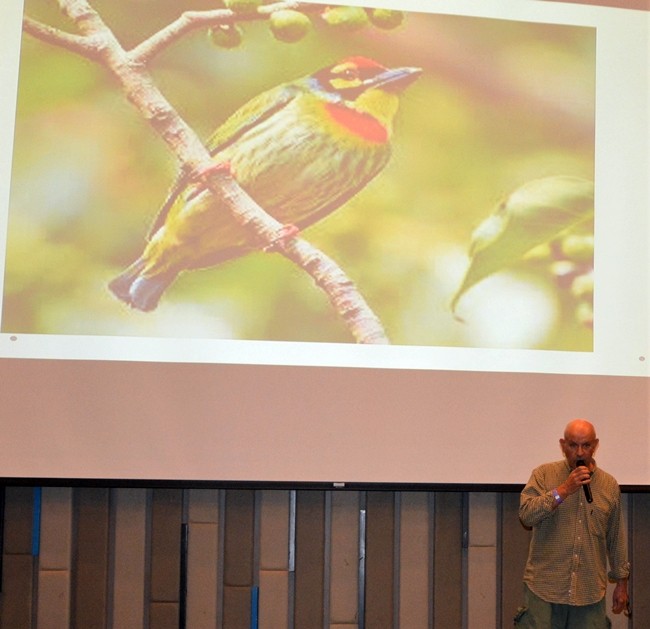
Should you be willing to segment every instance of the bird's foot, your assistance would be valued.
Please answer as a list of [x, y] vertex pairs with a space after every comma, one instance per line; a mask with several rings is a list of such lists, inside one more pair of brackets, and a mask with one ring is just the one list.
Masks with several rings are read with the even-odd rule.
[[211, 163], [211, 165], [201, 169], [196, 172], [195, 178], [199, 180], [203, 180], [208, 176], [214, 173], [220, 172], [224, 172], [227, 174], [232, 174], [232, 170], [231, 165], [229, 161], [219, 161]]
[[221, 172], [232, 176], [232, 170], [230, 162], [226, 161], [221, 162], [214, 162], [209, 166], [195, 171], [192, 175], [192, 179], [196, 182], [192, 191], [188, 194], [187, 201], [190, 201], [206, 190], [208, 189], [207, 180], [213, 174]]
[[296, 225], [290, 224], [284, 224], [277, 232], [273, 239], [263, 250], [265, 252], [271, 252], [276, 251], [293, 239], [300, 233], [300, 229]]

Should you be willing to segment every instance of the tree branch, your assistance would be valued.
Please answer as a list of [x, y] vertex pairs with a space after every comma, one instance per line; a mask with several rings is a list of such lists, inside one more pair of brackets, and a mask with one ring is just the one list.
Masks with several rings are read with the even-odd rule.
[[41, 23], [25, 15], [23, 22], [23, 30], [35, 38], [52, 45], [58, 46], [85, 57], [92, 57], [96, 52], [95, 47], [91, 43], [87, 37], [70, 34], [50, 26]]
[[388, 344], [389, 342], [380, 321], [358, 291], [355, 285], [332, 259], [303, 239], [293, 237], [289, 239], [282, 237], [284, 225], [265, 212], [239, 185], [232, 175], [223, 169], [216, 170], [211, 169], [204, 179], [206, 184], [230, 210], [237, 221], [246, 228], [253, 231], [271, 249], [276, 250], [299, 266], [314, 279], [315, 283], [326, 293], [332, 305], [345, 322], [357, 342], [368, 344]]
[[129, 54], [134, 61], [147, 63], [162, 51], [186, 34], [194, 30], [222, 24], [230, 24], [236, 21], [247, 21], [267, 19], [273, 12], [289, 9], [310, 12], [322, 10], [323, 6], [297, 1], [287, 1], [259, 7], [256, 13], [246, 14], [237, 14], [227, 9], [221, 9], [201, 11], [186, 11], [179, 18], [132, 49]]
[[[323, 289], [358, 343], [385, 343], [389, 342], [379, 321], [355, 287], [353, 283], [334, 262], [304, 240], [295, 238], [286, 241], [280, 236], [283, 225], [258, 206], [228, 173], [212, 168], [214, 164], [207, 150], [194, 132], [177, 113], [160, 92], [145, 67], [144, 61], [202, 21], [196, 15], [224, 18], [222, 10], [186, 14], [181, 26], [161, 31], [168, 34], [150, 42], [149, 47], [140, 48], [140, 54], [130, 55], [121, 46], [113, 33], [86, 0], [58, 0], [60, 8], [81, 32], [81, 36], [71, 35], [26, 18], [26, 31], [45, 42], [62, 47], [92, 59], [107, 69], [118, 82], [127, 98], [163, 139], [177, 158], [185, 171], [204, 180], [206, 186], [227, 206], [237, 221], [255, 233], [260, 242], [277, 250], [297, 264], [313, 277], [317, 285]], [[265, 11], [271, 12], [279, 7], [298, 6], [304, 3], [294, 2], [266, 6]]]

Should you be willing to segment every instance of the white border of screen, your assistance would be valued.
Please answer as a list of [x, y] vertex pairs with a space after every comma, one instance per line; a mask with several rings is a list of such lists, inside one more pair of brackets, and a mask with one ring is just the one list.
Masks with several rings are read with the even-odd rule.
[[[536, 0], [400, 0], [399, 8], [403, 10], [589, 26], [597, 28], [596, 173], [596, 275], [594, 351], [589, 353], [540, 351], [388, 346], [361, 346], [353, 344], [317, 344], [196, 339], [192, 340], [148, 338], [82, 337], [0, 334], [0, 357], [175, 362], [362, 367], [402, 369], [425, 369], [645, 376], [650, 374], [647, 358], [649, 305], [650, 165], [650, 12]], [[4, 3], [0, 25], [0, 165], [0, 244], [5, 241], [20, 38], [21, 2]], [[354, 2], [379, 7], [396, 7], [396, 2], [376, 0], [370, 3]], [[0, 295], [2, 291], [4, 256], [0, 256]]]

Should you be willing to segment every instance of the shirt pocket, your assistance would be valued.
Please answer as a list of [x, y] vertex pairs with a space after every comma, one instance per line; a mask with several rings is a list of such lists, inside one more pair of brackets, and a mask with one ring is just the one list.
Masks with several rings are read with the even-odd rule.
[[605, 538], [607, 530], [608, 514], [598, 507], [594, 507], [589, 515], [589, 530], [594, 536]]

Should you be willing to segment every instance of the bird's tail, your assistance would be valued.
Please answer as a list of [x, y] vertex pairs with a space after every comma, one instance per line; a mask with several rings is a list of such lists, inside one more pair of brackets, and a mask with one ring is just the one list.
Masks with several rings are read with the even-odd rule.
[[141, 275], [146, 263], [143, 258], [139, 258], [119, 275], [109, 282], [108, 287], [116, 297], [135, 309], [146, 312], [154, 310], [157, 306], [162, 295], [169, 286], [176, 279], [177, 271], [169, 271], [151, 276]]

